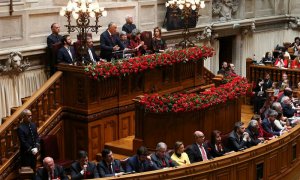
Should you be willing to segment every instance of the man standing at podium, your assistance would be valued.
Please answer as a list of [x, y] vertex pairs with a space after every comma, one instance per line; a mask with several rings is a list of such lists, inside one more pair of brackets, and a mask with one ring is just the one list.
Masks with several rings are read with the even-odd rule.
[[37, 128], [35, 123], [31, 122], [32, 118], [32, 114], [30, 110], [26, 109], [22, 112], [22, 119], [23, 121], [18, 128], [17, 131], [20, 143], [20, 147], [21, 165], [22, 167], [26, 166], [30, 166], [35, 172], [36, 164], [36, 156], [38, 152], [40, 146], [39, 141], [39, 137], [37, 132]]

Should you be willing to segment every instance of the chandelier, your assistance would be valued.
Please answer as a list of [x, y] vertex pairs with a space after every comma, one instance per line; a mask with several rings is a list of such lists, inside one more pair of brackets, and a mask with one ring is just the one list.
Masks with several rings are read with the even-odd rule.
[[[78, 35], [80, 42], [79, 48], [77, 48], [80, 58], [79, 56], [79, 61], [85, 62], [84, 56], [88, 53], [87, 50], [88, 50], [86, 41], [88, 32], [90, 31], [93, 32], [98, 33], [98, 30], [101, 26], [97, 23], [99, 23], [99, 19], [101, 16], [106, 17], [107, 15], [107, 11], [105, 11], [103, 7], [100, 7], [98, 2], [93, 0], [69, 0], [67, 5], [66, 7], [62, 7], [60, 11], [60, 15], [63, 16], [67, 17], [67, 20], [68, 24], [64, 26], [68, 28], [68, 33], [74, 32], [77, 31], [79, 36]], [[71, 18], [72, 16], [75, 20], [76, 22], [73, 26], [71, 23]], [[94, 25], [91, 25], [91, 19], [95, 19], [95, 21]]]
[[[168, 9], [169, 8], [173, 9], [172, 14], [174, 16], [178, 16], [182, 18], [184, 23], [184, 29], [182, 33], [184, 39], [180, 42], [179, 41], [179, 45], [183, 48], [194, 46], [194, 43], [190, 40], [189, 39], [190, 35], [189, 26], [189, 21], [190, 17], [196, 16], [196, 17], [200, 16], [198, 14], [199, 9], [201, 9], [205, 8], [205, 1], [197, 0], [168, 0], [165, 5]], [[179, 8], [179, 11], [175, 11], [178, 10]]]

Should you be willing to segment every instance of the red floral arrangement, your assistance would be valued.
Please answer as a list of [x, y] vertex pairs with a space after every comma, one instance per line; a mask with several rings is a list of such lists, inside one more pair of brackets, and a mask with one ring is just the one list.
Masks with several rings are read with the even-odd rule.
[[232, 100], [240, 97], [246, 95], [247, 90], [249, 86], [246, 79], [242, 77], [238, 76], [233, 78], [228, 79], [228, 83], [218, 86], [220, 87], [214, 87], [206, 91], [198, 93], [192, 93], [188, 94], [184, 93], [178, 93], [162, 95], [154, 94], [148, 95], [146, 94], [141, 98], [139, 102], [146, 112], [160, 113], [167, 112], [186, 112], [195, 111], [210, 107], [217, 104], [224, 103], [229, 100]]
[[193, 47], [185, 49], [170, 51], [160, 54], [153, 54], [142, 56], [111, 62], [99, 62], [95, 65], [86, 66], [84, 70], [89, 77], [96, 80], [98, 79], [111, 77], [114, 76], [125, 76], [129, 74], [135, 73], [142, 72], [148, 69], [153, 69], [159, 66], [166, 66], [171, 65], [182, 62], [192, 61], [196, 62], [205, 59], [214, 55], [214, 49], [210, 47], [203, 46], [201, 47]]

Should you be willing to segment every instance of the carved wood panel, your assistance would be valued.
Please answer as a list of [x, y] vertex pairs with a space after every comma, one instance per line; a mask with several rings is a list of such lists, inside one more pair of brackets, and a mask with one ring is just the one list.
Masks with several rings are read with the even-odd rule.
[[135, 112], [133, 111], [131, 112], [124, 113], [119, 115], [119, 138], [123, 138], [125, 137], [134, 135], [134, 124]]

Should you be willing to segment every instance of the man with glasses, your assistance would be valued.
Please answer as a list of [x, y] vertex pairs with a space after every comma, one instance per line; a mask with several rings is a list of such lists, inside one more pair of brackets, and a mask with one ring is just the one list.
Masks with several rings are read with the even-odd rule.
[[18, 128], [17, 131], [20, 143], [20, 147], [21, 165], [22, 167], [29, 166], [35, 171], [36, 165], [36, 160], [37, 154], [39, 150], [40, 144], [39, 137], [37, 132], [37, 128], [35, 123], [31, 122], [32, 118], [32, 114], [30, 110], [29, 109], [25, 109], [22, 113], [22, 122]]
[[205, 142], [205, 137], [203, 132], [199, 131], [195, 131], [194, 133], [195, 143], [194, 143], [188, 147], [186, 152], [188, 155], [190, 162], [193, 163], [202, 161], [206, 161], [210, 159], [212, 159], [212, 157], [209, 152], [207, 144]]
[[167, 145], [163, 142], [159, 142], [156, 147], [156, 152], [151, 155], [151, 160], [155, 163], [159, 170], [165, 168], [178, 166], [178, 164], [170, 158], [170, 157], [167, 152]]

